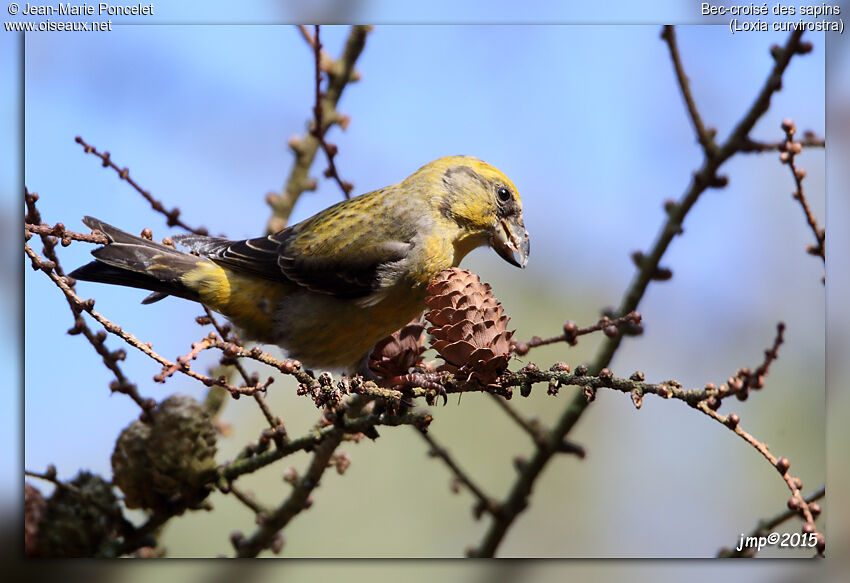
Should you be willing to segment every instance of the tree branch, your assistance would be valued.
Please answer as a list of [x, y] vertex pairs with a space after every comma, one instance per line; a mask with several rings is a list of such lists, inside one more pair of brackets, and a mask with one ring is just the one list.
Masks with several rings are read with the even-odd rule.
[[304, 475], [294, 484], [292, 492], [285, 502], [269, 514], [263, 515], [258, 528], [252, 536], [247, 539], [233, 538], [238, 557], [254, 557], [267, 547], [278, 552], [282, 543], [279, 533], [293, 518], [312, 504], [310, 494], [318, 486], [323, 475], [330, 464], [331, 458], [342, 439], [343, 434], [338, 428], [331, 432], [315, 447], [312, 459]]
[[[800, 44], [802, 29], [791, 33], [784, 47], [773, 47], [774, 65], [763, 87], [726, 142], [713, 156], [706, 155], [690, 186], [679, 202], [667, 205], [668, 217], [649, 254], [642, 255], [637, 273], [625, 293], [615, 316], [622, 316], [636, 310], [650, 282], [658, 278], [660, 261], [675, 236], [681, 233], [683, 220], [704, 191], [711, 187], [723, 187], [726, 183], [725, 177], [718, 176], [717, 171], [724, 162], [743, 147], [755, 123], [768, 109], [771, 97], [781, 86], [782, 75], [795, 54], [811, 51], [811, 46]], [[501, 505], [502, 511], [499, 516], [494, 518], [478, 547], [471, 552], [475, 556], [490, 557], [494, 555], [517, 516], [526, 508], [533, 484], [551, 458], [556, 454], [557, 448], [581, 417], [590, 402], [582, 395], [576, 395], [562, 412], [546, 443], [539, 446], [517, 477], [509, 493]], [[608, 366], [620, 344], [622, 335], [606, 338], [589, 369], [593, 375]]]
[[[295, 137], [288, 142], [295, 155], [295, 161], [286, 180], [282, 193], [271, 193], [266, 197], [273, 213], [267, 224], [267, 232], [276, 232], [285, 227], [294, 206], [303, 192], [316, 189], [316, 182], [309, 177], [309, 171], [314, 161], [319, 145], [319, 140], [310, 131], [302, 137]], [[335, 109], [344, 90], [349, 83], [357, 80], [358, 76], [354, 70], [354, 66], [364, 47], [367, 34], [371, 31], [371, 26], [352, 26], [342, 55], [339, 59], [328, 64], [328, 86], [325, 93], [323, 116], [324, 133], [331, 124], [347, 124], [346, 118]]]

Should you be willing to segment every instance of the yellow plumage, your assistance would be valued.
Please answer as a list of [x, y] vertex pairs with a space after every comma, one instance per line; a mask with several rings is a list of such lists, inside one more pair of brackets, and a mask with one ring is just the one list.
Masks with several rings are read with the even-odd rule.
[[490, 245], [509, 262], [523, 267], [528, 256], [528, 236], [523, 224], [521, 200], [513, 183], [499, 170], [475, 158], [454, 155], [431, 162], [401, 182], [337, 204], [300, 223], [269, 236], [239, 241], [189, 235], [174, 236], [174, 240], [192, 250], [193, 256], [127, 234], [89, 217], [86, 223], [107, 233], [111, 243], [93, 252], [97, 260], [71, 275], [77, 278], [145, 288], [155, 291], [150, 302], [170, 294], [198, 301], [223, 314], [255, 340], [279, 345], [309, 368], [364, 372], [363, 361], [373, 345], [423, 311], [426, 286], [440, 271], [458, 265], [465, 255], [478, 246]]

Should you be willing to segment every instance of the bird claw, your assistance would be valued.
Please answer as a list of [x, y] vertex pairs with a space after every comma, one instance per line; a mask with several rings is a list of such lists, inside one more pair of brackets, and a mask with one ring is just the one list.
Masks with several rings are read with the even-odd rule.
[[[426, 395], [426, 400], [430, 406], [435, 402], [438, 397], [442, 396], [444, 400], [444, 407], [447, 403], [448, 397], [445, 387], [439, 381], [439, 376], [432, 373], [422, 373], [418, 372], [398, 377], [394, 377], [390, 381], [395, 389], [403, 391], [405, 388], [418, 386], [424, 389], [432, 391], [434, 393]], [[402, 399], [401, 403], [413, 407], [413, 403]]]
[[447, 405], [448, 398], [446, 389], [441, 383], [425, 378], [419, 378], [418, 380], [420, 385], [424, 388], [433, 391], [433, 393], [428, 399], [429, 405], [434, 403], [438, 397], [442, 397], [444, 401], [444, 406]]
[[441, 384], [437, 384], [435, 388], [433, 389], [435, 393], [435, 399], [441, 396], [444, 400], [444, 406], [446, 406], [448, 398], [447, 393], [445, 389]]

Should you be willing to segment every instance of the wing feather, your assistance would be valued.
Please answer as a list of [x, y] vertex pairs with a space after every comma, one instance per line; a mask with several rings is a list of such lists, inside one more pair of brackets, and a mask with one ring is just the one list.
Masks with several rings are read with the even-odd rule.
[[[385, 214], [382, 220], [352, 221], [348, 204], [357, 201], [359, 197], [334, 206], [310, 219], [268, 236], [238, 241], [192, 235], [175, 236], [174, 240], [194, 252], [229, 268], [253, 274], [267, 279], [288, 281], [315, 292], [348, 299], [361, 298], [371, 295], [394, 273], [413, 247], [415, 232], [412, 228], [399, 229], [398, 225], [404, 221], [394, 221]], [[374, 212], [388, 212], [376, 208]], [[343, 223], [350, 228], [342, 228]]]

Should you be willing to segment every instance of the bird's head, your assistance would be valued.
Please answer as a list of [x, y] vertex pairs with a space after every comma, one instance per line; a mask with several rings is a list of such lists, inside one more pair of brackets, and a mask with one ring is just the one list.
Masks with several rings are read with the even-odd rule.
[[461, 255], [480, 245], [489, 245], [505, 260], [518, 267], [525, 267], [529, 253], [529, 237], [523, 222], [521, 199], [516, 188], [509, 178], [496, 168], [474, 157], [462, 156], [452, 156], [439, 159], [425, 166], [418, 173], [428, 174], [426, 180], [431, 183], [438, 181], [440, 187], [432, 191], [432, 201], [442, 216], [454, 222], [462, 230]]

